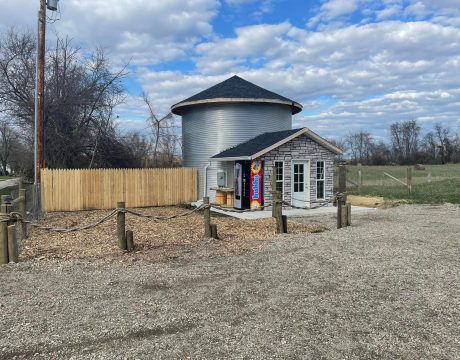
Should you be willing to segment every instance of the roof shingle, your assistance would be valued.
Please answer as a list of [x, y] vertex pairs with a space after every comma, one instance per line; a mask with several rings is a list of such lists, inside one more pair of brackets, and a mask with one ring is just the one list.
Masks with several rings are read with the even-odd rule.
[[225, 150], [211, 157], [212, 158], [237, 158], [250, 157], [255, 154], [269, 147], [302, 130], [302, 128], [298, 129], [286, 130], [281, 131], [264, 133], [253, 138], [245, 142], [239, 144], [231, 148]]
[[171, 108], [174, 113], [180, 113], [180, 108], [183, 106], [190, 105], [190, 103], [216, 99], [254, 99], [279, 101], [287, 103], [293, 107], [293, 113], [301, 112], [302, 106], [296, 102], [290, 99], [268, 90], [241, 78], [236, 75], [194, 95], [172, 106]]

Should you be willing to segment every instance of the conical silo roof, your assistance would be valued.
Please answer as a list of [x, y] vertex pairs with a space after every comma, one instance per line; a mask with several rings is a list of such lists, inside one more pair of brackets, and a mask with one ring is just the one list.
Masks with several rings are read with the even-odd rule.
[[302, 110], [302, 105], [297, 102], [261, 87], [236, 75], [228, 79], [194, 95], [172, 106], [171, 111], [175, 114], [180, 115], [184, 108], [201, 104], [214, 103], [246, 103], [250, 102], [259, 103], [274, 103], [287, 105], [291, 107], [292, 114], [296, 114]]

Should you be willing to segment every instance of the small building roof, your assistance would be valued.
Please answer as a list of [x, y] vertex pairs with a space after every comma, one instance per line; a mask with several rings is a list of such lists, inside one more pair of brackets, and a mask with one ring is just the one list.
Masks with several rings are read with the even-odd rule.
[[323, 146], [332, 152], [338, 155], [343, 154], [342, 150], [307, 128], [299, 128], [301, 129], [296, 129], [264, 133], [253, 138], [221, 152], [211, 157], [212, 160], [232, 161], [233, 160], [253, 160], [286, 143], [301, 135], [305, 134], [309, 138]]
[[245, 102], [258, 102], [283, 104], [291, 107], [292, 115], [302, 111], [302, 105], [296, 102], [278, 94], [263, 88], [239, 77], [236, 75], [226, 80], [196, 94], [172, 106], [171, 111], [175, 114], [180, 115], [182, 111], [185, 107], [200, 104], [212, 103]]

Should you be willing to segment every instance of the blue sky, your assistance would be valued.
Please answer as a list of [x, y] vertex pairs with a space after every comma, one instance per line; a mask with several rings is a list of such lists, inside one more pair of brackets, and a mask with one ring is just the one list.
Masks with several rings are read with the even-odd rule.
[[[416, 119], [426, 131], [437, 121], [460, 132], [460, 0], [324, 0], [320, 1], [246, 0], [60, 0], [60, 21], [48, 27], [49, 39], [53, 30], [73, 38], [76, 43], [86, 48], [104, 46], [111, 58], [115, 69], [130, 60], [130, 76], [126, 83], [129, 93], [126, 103], [118, 109], [120, 128], [124, 130], [137, 129], [144, 131], [147, 113], [138, 95], [145, 90], [152, 99], [159, 114], [165, 114], [172, 104], [235, 74], [302, 103], [305, 110], [294, 118], [294, 126], [307, 126], [324, 136], [341, 137], [355, 131], [368, 131], [378, 138], [386, 138], [391, 122]], [[3, 10], [0, 16], [0, 31], [12, 26], [35, 30], [37, 4], [33, 7], [30, 0], [0, 1]]]

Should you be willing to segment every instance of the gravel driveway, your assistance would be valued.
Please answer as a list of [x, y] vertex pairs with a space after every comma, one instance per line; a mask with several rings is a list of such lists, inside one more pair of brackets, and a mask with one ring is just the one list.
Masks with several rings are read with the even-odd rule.
[[[0, 359], [169, 359], [266, 358], [341, 359], [460, 359], [460, 208], [453, 205], [437, 206], [402, 206], [355, 217], [353, 227], [316, 234], [282, 236], [260, 251], [237, 256], [208, 258], [205, 247], [190, 258], [159, 264], [138, 261], [131, 264], [100, 262], [30, 262], [0, 267]], [[334, 224], [333, 218], [314, 220]]]

